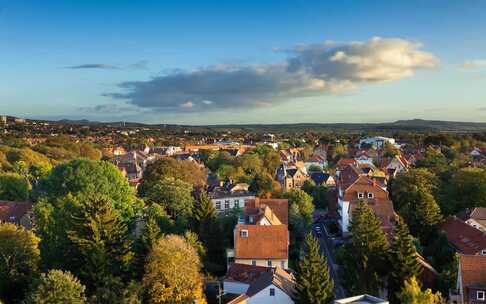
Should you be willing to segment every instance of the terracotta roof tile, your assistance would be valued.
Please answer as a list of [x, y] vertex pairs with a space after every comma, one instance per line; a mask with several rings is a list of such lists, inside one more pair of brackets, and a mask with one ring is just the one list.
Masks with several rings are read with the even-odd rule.
[[459, 260], [462, 282], [463, 287], [473, 286], [486, 286], [486, 256], [476, 255], [460, 255]]
[[[235, 229], [235, 234], [234, 238], [235, 242], [235, 258], [246, 259], [287, 259], [288, 257], [289, 234], [287, 225], [244, 225], [238, 224]], [[242, 236], [241, 231], [243, 230], [247, 230], [247, 237]]]
[[253, 212], [254, 213], [257, 211], [254, 209], [264, 209], [267, 205], [277, 217], [283, 225], [288, 225], [288, 199], [264, 199], [256, 198], [254, 199], [250, 199], [245, 201], [245, 214]]
[[483, 250], [486, 250], [486, 234], [475, 228], [469, 225], [455, 216], [449, 216], [441, 225], [441, 229], [445, 232], [450, 243], [452, 243], [460, 253], [465, 254], [470, 254], [474, 255], [479, 253]]

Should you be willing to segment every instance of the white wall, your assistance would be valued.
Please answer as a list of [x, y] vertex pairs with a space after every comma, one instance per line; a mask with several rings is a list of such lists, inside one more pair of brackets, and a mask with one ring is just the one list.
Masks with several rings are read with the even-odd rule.
[[[281, 262], [284, 261], [284, 269], [288, 269], [288, 259], [270, 259], [272, 261], [272, 265], [271, 267], [275, 267], [277, 266], [282, 267]], [[268, 261], [269, 259], [254, 259], [255, 262], [256, 260], [256, 266], [270, 267], [268, 266]], [[241, 259], [235, 258], [235, 263], [250, 265], [254, 265], [252, 263], [253, 259]]]
[[[252, 304], [293, 304], [294, 302], [289, 296], [280, 289], [274, 286], [275, 285], [271, 285], [266, 288], [262, 290], [247, 300], [247, 303]], [[275, 296], [270, 296], [270, 288], [274, 288], [275, 290]]]
[[[238, 202], [239, 207], [242, 208], [244, 207], [245, 200], [249, 199], [253, 199], [256, 197], [254, 196], [242, 196], [240, 197], [226, 197], [215, 199], [211, 199], [215, 208], [217, 212], [223, 212], [228, 211], [236, 207], [236, 206]], [[225, 201], [229, 201], [229, 208], [225, 208]], [[219, 202], [221, 207], [220, 209], [216, 209], [217, 202]]]

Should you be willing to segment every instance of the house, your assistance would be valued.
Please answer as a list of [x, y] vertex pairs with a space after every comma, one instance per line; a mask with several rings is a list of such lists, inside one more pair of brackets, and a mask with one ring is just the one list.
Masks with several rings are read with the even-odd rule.
[[122, 163], [118, 164], [118, 167], [127, 178], [130, 181], [138, 180], [142, 177], [143, 171], [141, 167], [136, 163], [132, 163], [126, 162], [128, 163]]
[[[264, 271], [260, 269], [255, 271], [251, 274], [252, 270], [246, 270], [245, 267], [240, 270], [243, 271], [235, 276], [233, 274], [238, 270], [233, 268], [232, 272], [233, 276], [226, 276], [225, 278], [224, 285], [225, 293], [228, 292], [227, 287], [232, 287], [235, 285], [228, 285], [228, 283], [240, 283], [239, 287], [241, 291], [245, 289], [247, 290], [245, 291], [228, 303], [229, 304], [293, 304], [295, 300], [295, 279], [293, 274], [279, 267], [272, 268], [268, 268]], [[234, 281], [238, 279], [243, 281]]]
[[380, 298], [372, 296], [366, 294], [364, 295], [360, 295], [342, 299], [336, 300], [335, 299], [334, 304], [388, 304], [389, 302]]
[[407, 170], [407, 169], [409, 165], [408, 160], [404, 157], [400, 155], [396, 155], [395, 157], [391, 158], [384, 158], [382, 162], [382, 166], [381, 167], [384, 172], [386, 172], [387, 176], [391, 177], [395, 177], [396, 175], [397, 174]]
[[217, 211], [221, 213], [225, 213], [230, 211], [236, 208], [243, 208], [246, 200], [255, 198], [255, 194], [249, 191], [247, 184], [237, 184], [233, 186], [221, 187], [217, 187], [212, 190], [209, 194], [210, 198], [213, 203], [214, 207]]
[[287, 191], [291, 189], [300, 189], [303, 185], [305, 181], [309, 178], [305, 171], [300, 168], [295, 166], [289, 167], [282, 165], [277, 171], [277, 179], [281, 185], [284, 191]]
[[449, 216], [440, 226], [440, 228], [446, 235], [450, 244], [455, 248], [458, 253], [470, 255], [482, 255], [486, 256], [486, 233], [469, 225], [465, 222], [455, 216]]
[[288, 201], [285, 199], [266, 199], [254, 198], [246, 201], [243, 214], [234, 230], [234, 249], [227, 252], [228, 259], [240, 264], [244, 264], [256, 266], [273, 267], [277, 266], [286, 269], [288, 268], [288, 250], [289, 242], [288, 219]]
[[33, 204], [30, 202], [22, 202], [4, 201], [0, 201], [0, 222], [9, 222], [18, 225], [22, 226], [27, 229], [32, 229], [32, 221], [33, 215], [32, 210]]
[[305, 160], [304, 164], [307, 171], [307, 173], [312, 166], [316, 166], [322, 168], [326, 168], [328, 164], [326, 159], [315, 155], [310, 157], [306, 160]]
[[451, 290], [450, 295], [450, 303], [467, 304], [475, 304], [486, 303], [486, 256], [474, 255], [460, 255], [459, 258], [458, 273], [457, 277], [456, 290]]
[[338, 222], [342, 233], [345, 235], [349, 232], [349, 226], [352, 214], [360, 201], [366, 201], [374, 212], [376, 216], [380, 219], [382, 228], [387, 234], [391, 235], [398, 216], [395, 212], [387, 191], [384, 187], [354, 166], [350, 165], [343, 170], [340, 175], [337, 182], [338, 210]]
[[465, 221], [466, 223], [475, 228], [483, 232], [484, 233], [486, 233], [486, 208], [482, 207], [482, 208], [477, 207], [479, 208], [474, 208], [470, 213], [468, 217]]
[[395, 145], [395, 140], [396, 139], [379, 136], [375, 136], [377, 137], [372, 137], [361, 139], [359, 142], [359, 147], [363, 149], [363, 146], [370, 146], [375, 149], [380, 149], [384, 147], [386, 143], [391, 143], [389, 144]]
[[374, 158], [366, 151], [359, 151], [355, 157], [356, 162], [359, 164], [373, 164]]
[[334, 187], [335, 185], [335, 181], [333, 177], [330, 174], [322, 172], [311, 172], [310, 174], [310, 178], [317, 186], [324, 185], [330, 187]]

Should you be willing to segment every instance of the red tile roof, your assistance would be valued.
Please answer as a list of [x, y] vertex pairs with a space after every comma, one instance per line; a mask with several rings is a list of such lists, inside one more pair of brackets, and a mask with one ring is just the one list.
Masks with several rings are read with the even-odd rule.
[[244, 264], [232, 263], [228, 269], [224, 279], [226, 281], [240, 282], [244, 283], [249, 284], [253, 282], [260, 277], [263, 273], [268, 272], [271, 268], [266, 267], [262, 266], [256, 266]]
[[[234, 239], [235, 245], [235, 258], [244, 259], [288, 259], [289, 232], [288, 231], [287, 225], [242, 225], [240, 224], [236, 226]], [[241, 236], [241, 230], [248, 230], [248, 235], [246, 238]]]
[[460, 253], [473, 255], [478, 254], [483, 250], [486, 250], [486, 234], [475, 228], [469, 225], [455, 216], [450, 216], [441, 224], [441, 228], [446, 234], [449, 241]]
[[461, 275], [462, 283], [463, 287], [478, 286], [486, 286], [486, 256], [476, 255], [460, 255], [459, 260]]
[[283, 225], [288, 225], [288, 199], [266, 199], [256, 198], [254, 199], [250, 199], [245, 201], [245, 213], [250, 213], [255, 211], [255, 209], [260, 209], [264, 210], [268, 206], [277, 217]]

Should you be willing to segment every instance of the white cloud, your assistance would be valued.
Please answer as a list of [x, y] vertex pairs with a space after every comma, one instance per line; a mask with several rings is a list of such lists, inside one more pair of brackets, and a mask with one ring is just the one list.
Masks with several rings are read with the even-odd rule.
[[114, 98], [127, 100], [131, 104], [141, 107], [169, 111], [209, 111], [214, 109], [255, 107], [265, 105], [273, 105], [289, 101], [293, 98], [329, 94], [341, 94], [357, 88], [360, 84], [396, 80], [411, 76], [418, 70], [434, 68], [440, 63], [433, 54], [423, 51], [421, 44], [398, 38], [387, 39], [376, 37], [364, 42], [339, 43], [328, 41], [319, 44], [299, 45], [289, 50], [281, 51], [288, 54], [288, 58], [280, 63], [252, 65], [218, 65], [205, 67], [190, 71], [178, 70], [144, 81], [123, 82], [119, 86], [123, 92], [105, 94]]

